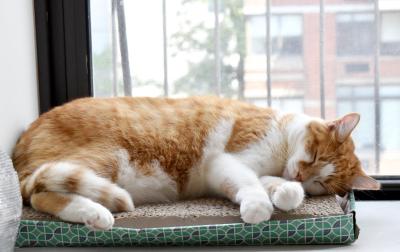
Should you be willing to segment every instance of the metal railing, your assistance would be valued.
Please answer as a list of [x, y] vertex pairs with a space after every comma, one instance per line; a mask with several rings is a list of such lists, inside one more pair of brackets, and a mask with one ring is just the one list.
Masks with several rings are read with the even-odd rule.
[[271, 0], [266, 0], [266, 78], [267, 98], [267, 103], [270, 108], [272, 104], [272, 94], [271, 69], [271, 28], [270, 24], [271, 16]]
[[379, 5], [378, 0], [375, 0], [374, 3], [375, 37], [375, 42], [374, 65], [374, 94], [375, 126], [375, 131], [374, 138], [375, 147], [374, 145], [375, 151], [375, 171], [378, 175], [380, 167], [380, 141], [381, 143], [380, 134], [380, 116], [381, 118], [380, 111], [380, 92], [379, 88], [380, 78], [380, 64], [379, 60], [380, 50], [380, 20]]
[[324, 72], [325, 54], [325, 45], [324, 41], [325, 31], [325, 24], [324, 20], [325, 16], [324, 4], [325, 6], [324, 0], [320, 0], [320, 14], [319, 12], [320, 17], [319, 22], [320, 22], [319, 27], [320, 27], [319, 32], [320, 41], [319, 45], [320, 47], [319, 51], [320, 57], [319, 61], [320, 81], [320, 108], [321, 118], [325, 118], [325, 76]]
[[164, 88], [164, 96], [167, 97], [169, 96], [169, 92], [168, 75], [168, 65], [167, 38], [167, 30], [166, 11], [166, 0], [162, 0], [162, 16], [163, 36], [163, 68], [164, 80], [163, 84]]

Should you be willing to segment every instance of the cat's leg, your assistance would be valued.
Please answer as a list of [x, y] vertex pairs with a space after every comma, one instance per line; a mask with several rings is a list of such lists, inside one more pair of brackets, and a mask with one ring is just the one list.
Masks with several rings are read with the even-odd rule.
[[52, 192], [57, 192], [72, 193], [80, 195], [99, 203], [113, 212], [133, 211], [134, 207], [132, 199], [129, 193], [124, 189], [113, 183], [109, 180], [98, 175], [90, 169], [75, 163], [65, 162], [46, 163], [39, 168], [25, 181], [21, 182], [22, 192], [27, 196], [23, 197], [28, 199], [31, 194], [43, 191]]
[[303, 188], [299, 182], [288, 181], [280, 177], [268, 176], [264, 176], [260, 178], [260, 180], [263, 186], [268, 193], [274, 205], [278, 208], [282, 210], [288, 211], [297, 208], [302, 202], [304, 198], [305, 193]]
[[242, 163], [233, 156], [228, 154], [221, 154], [210, 160], [207, 175], [207, 181], [211, 189], [216, 193], [227, 197], [234, 202], [240, 204], [240, 211], [243, 222], [256, 224], [262, 221], [269, 220], [273, 211], [273, 207], [268, 195], [264, 189], [256, 174], [248, 167]]
[[58, 217], [63, 220], [66, 221], [85, 224], [89, 228], [97, 230], [107, 230], [111, 229], [114, 223], [114, 218], [110, 211], [102, 205], [82, 196], [70, 193], [48, 192], [40, 192], [32, 195], [30, 201], [33, 208], [39, 211], [51, 214]]

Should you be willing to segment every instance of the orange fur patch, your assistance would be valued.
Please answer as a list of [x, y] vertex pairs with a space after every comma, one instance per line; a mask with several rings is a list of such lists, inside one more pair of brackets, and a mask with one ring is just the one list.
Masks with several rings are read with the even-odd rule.
[[253, 143], [263, 138], [268, 130], [268, 126], [271, 119], [273, 115], [271, 110], [263, 109], [258, 109], [248, 108], [243, 110], [241, 115], [237, 116], [233, 127], [233, 131], [231, 136], [226, 146], [225, 150], [228, 152], [236, 152], [240, 151], [244, 149], [251, 143]]
[[40, 193], [36, 193], [32, 194], [30, 201], [33, 208], [37, 210], [55, 215], [56, 215], [66, 207], [70, 201], [70, 197], [67, 196], [56, 192], [42, 192]]
[[84, 170], [79, 170], [65, 178], [63, 186], [68, 192], [74, 192], [72, 193], [78, 192], [80, 184]]

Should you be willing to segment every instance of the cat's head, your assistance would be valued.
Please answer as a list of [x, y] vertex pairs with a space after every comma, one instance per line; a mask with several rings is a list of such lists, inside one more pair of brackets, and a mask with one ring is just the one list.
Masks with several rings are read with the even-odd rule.
[[329, 194], [334, 193], [339, 195], [343, 195], [352, 189], [371, 190], [380, 190], [380, 184], [372, 178], [366, 175], [362, 169], [361, 164], [355, 153], [355, 147], [350, 135], [353, 130], [357, 125], [360, 119], [360, 115], [356, 113], [352, 113], [346, 115], [339, 119], [332, 121], [322, 121], [315, 120], [310, 122], [307, 126], [304, 139], [306, 158], [296, 160], [292, 166], [287, 169], [295, 169], [291, 173], [294, 179], [301, 182], [306, 192], [313, 195]]

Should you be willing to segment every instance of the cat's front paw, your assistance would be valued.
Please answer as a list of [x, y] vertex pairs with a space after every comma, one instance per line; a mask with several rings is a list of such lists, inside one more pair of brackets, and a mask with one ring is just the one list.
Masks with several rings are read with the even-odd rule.
[[269, 220], [271, 216], [273, 211], [273, 207], [269, 200], [256, 200], [252, 199], [254, 200], [243, 200], [240, 205], [240, 209], [241, 217], [245, 223], [256, 224], [257, 224], [263, 221]]
[[285, 182], [281, 184], [275, 189], [275, 190], [272, 195], [272, 201], [274, 205], [278, 208], [282, 210], [287, 211], [297, 208], [302, 202], [304, 198], [304, 190], [300, 183], [298, 182]]
[[92, 206], [88, 208], [87, 208], [79, 213], [81, 214], [82, 222], [89, 228], [93, 230], [107, 230], [111, 229], [114, 223], [114, 218], [110, 211], [101, 205], [97, 203], [94, 203], [96, 204]]

